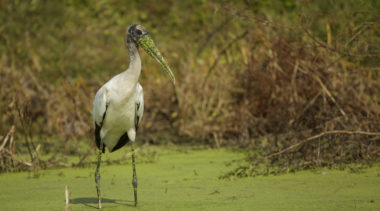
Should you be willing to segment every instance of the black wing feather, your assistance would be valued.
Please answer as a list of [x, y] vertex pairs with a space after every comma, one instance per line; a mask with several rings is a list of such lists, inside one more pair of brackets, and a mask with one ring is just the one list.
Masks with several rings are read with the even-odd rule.
[[140, 107], [140, 103], [138, 103], [136, 104], [135, 117], [135, 129], [137, 133], [139, 126], [140, 116], [138, 116], [138, 111]]
[[[103, 123], [103, 122], [105, 118], [108, 107], [108, 104], [106, 104], [106, 108], [102, 118], [102, 120], [99, 126], [95, 121], [95, 138], [96, 144], [98, 148], [99, 150], [100, 148], [100, 144], [101, 140], [100, 133]], [[106, 152], [105, 151], [105, 145], [103, 142], [102, 153]]]
[[117, 143], [111, 151], [112, 152], [113, 152], [119, 149], [129, 142], [129, 138], [127, 133], [124, 133], [119, 139], [118, 143]]

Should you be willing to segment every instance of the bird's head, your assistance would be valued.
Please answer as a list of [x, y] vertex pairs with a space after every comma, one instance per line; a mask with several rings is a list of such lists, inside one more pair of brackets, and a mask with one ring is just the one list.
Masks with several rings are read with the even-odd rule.
[[139, 47], [143, 48], [146, 53], [156, 59], [157, 62], [161, 64], [161, 65], [165, 71], [169, 76], [173, 84], [175, 85], [175, 78], [168, 64], [163, 57], [155, 45], [154, 42], [148, 32], [145, 28], [144, 26], [138, 24], [134, 24], [130, 26], [129, 26], [127, 30], [126, 35], [127, 42], [133, 41], [131, 42], [133, 42]]
[[144, 26], [138, 24], [134, 24], [130, 26], [129, 26], [127, 30], [127, 36], [132, 39], [131, 40], [137, 44], [137, 41], [141, 38], [146, 35], [148, 35], [148, 31], [146, 30]]

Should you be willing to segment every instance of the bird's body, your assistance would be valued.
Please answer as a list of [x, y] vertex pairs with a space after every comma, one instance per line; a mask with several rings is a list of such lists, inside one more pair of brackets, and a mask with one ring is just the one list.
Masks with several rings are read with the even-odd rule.
[[131, 140], [134, 142], [139, 122], [140, 123], [143, 113], [143, 107], [144, 103], [143, 98], [143, 91], [142, 86], [137, 82], [141, 72], [141, 61], [138, 51], [136, 51], [134, 57], [134, 61], [127, 70], [115, 76], [100, 88], [95, 96], [93, 116], [94, 122], [96, 140], [98, 148], [100, 148], [100, 141], [103, 137], [103, 142], [106, 148], [111, 152], [115, 151], [123, 146]]
[[130, 59], [130, 63], [128, 69], [121, 73], [115, 76], [101, 87], [97, 92], [94, 101], [93, 120], [95, 131], [95, 138], [96, 144], [99, 149], [97, 167], [95, 173], [95, 179], [98, 198], [98, 207], [101, 208], [100, 183], [100, 174], [99, 172], [101, 160], [101, 155], [105, 152], [105, 148], [112, 152], [123, 147], [126, 143], [130, 142], [132, 147], [132, 155], [133, 177], [132, 182], [134, 190], [135, 206], [137, 205], [137, 179], [135, 167], [135, 161], [134, 144], [138, 127], [142, 118], [144, 108], [143, 93], [143, 88], [138, 82], [141, 72], [141, 60], [138, 48], [141, 47], [151, 56], [155, 58], [169, 75], [174, 85], [175, 83], [175, 78], [168, 65], [158, 50], [155, 46], [153, 41], [144, 27], [140, 25], [132, 24], [127, 30], [125, 39]]

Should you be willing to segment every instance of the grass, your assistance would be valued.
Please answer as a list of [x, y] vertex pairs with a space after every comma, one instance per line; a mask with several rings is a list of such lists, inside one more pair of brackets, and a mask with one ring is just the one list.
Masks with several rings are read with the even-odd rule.
[[[139, 204], [136, 208], [132, 207], [133, 201], [133, 191], [131, 183], [132, 172], [130, 162], [122, 164], [103, 165], [101, 169], [101, 180], [104, 210], [168, 210], [285, 210], [348, 210], [353, 209], [380, 210], [380, 169], [372, 168], [360, 173], [350, 173], [346, 171], [327, 170], [315, 171], [306, 171], [278, 176], [273, 176], [223, 180], [219, 180], [218, 176], [233, 168], [234, 164], [225, 166], [232, 160], [238, 160], [243, 158], [244, 154], [229, 151], [224, 149], [212, 150], [170, 150], [158, 148], [156, 153], [148, 153], [147, 156], [155, 154], [154, 158], [147, 162], [142, 157], [140, 152], [137, 163]], [[6, 173], [0, 175], [0, 192], [1, 210], [61, 210], [65, 208], [64, 186], [69, 185], [72, 210], [95, 210], [97, 205], [95, 186], [93, 177], [95, 166], [89, 168], [70, 168], [40, 171], [38, 175], [26, 172], [16, 173]], [[125, 148], [118, 153], [107, 154], [104, 159], [117, 158], [129, 149]]]

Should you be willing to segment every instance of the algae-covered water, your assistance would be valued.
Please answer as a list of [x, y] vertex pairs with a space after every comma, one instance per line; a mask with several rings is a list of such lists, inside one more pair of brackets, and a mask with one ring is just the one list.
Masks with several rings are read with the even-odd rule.
[[[244, 158], [243, 154], [222, 149], [214, 150], [167, 150], [161, 149], [156, 153], [146, 155], [154, 158], [146, 160], [143, 154], [139, 154], [137, 165], [138, 187], [139, 202], [137, 207], [133, 207], [133, 191], [131, 183], [132, 173], [130, 162], [125, 164], [101, 165], [101, 184], [104, 210], [351, 210], [355, 209], [364, 210], [380, 210], [380, 168], [371, 168], [359, 173], [350, 173], [346, 171], [325, 170], [317, 171], [305, 171], [286, 175], [249, 178], [233, 178], [229, 180], [219, 180], [218, 176], [233, 168], [234, 164], [226, 165], [229, 161]], [[97, 206], [97, 201], [94, 180], [94, 165], [90, 168], [70, 168], [40, 171], [40, 175], [36, 178], [29, 172], [15, 173], [0, 174], [0, 210], [65, 210], [65, 185], [69, 185], [71, 210], [95, 210]], [[108, 156], [120, 156], [120, 154], [109, 154], [104, 158], [109, 160]]]

